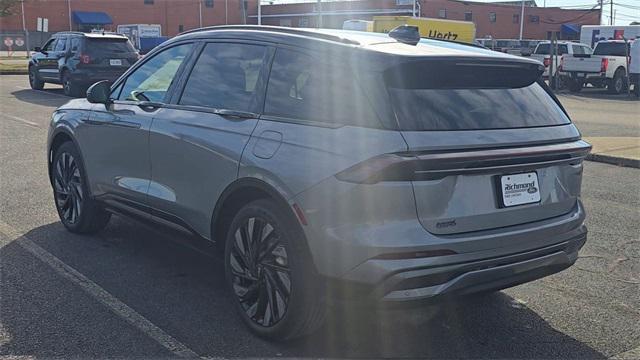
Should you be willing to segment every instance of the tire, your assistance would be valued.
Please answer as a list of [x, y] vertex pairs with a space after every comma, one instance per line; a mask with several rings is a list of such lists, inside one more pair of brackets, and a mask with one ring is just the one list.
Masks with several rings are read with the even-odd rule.
[[97, 203], [91, 197], [88, 190], [86, 174], [78, 151], [72, 142], [65, 142], [56, 150], [51, 169], [51, 181], [54, 194], [54, 202], [61, 221], [67, 230], [74, 233], [89, 234], [100, 232], [108, 224], [111, 214], [107, 212]]
[[567, 82], [569, 91], [575, 93], [577, 93], [581, 91], [583, 87], [583, 84], [580, 82], [576, 80], [568, 80]]
[[81, 92], [81, 87], [71, 79], [70, 73], [66, 70], [64, 70], [61, 78], [63, 89], [65, 95], [71, 97], [79, 97]]
[[[225, 270], [227, 283], [239, 314], [245, 324], [258, 336], [273, 340], [287, 340], [309, 334], [315, 330], [323, 323], [326, 310], [320, 284], [320, 278], [316, 274], [306, 247], [304, 235], [296, 221], [272, 200], [261, 199], [253, 202], [245, 206], [237, 213], [232, 222], [227, 236], [225, 250]], [[261, 238], [257, 243], [251, 239]]]
[[29, 67], [29, 82], [31, 89], [36, 90], [42, 90], [44, 87], [45, 83], [44, 81], [40, 79], [34, 66], [30, 66], [32, 67]]
[[614, 73], [614, 77], [609, 83], [607, 89], [609, 93], [614, 94], [620, 94], [626, 90], [626, 73], [624, 69], [620, 68]]

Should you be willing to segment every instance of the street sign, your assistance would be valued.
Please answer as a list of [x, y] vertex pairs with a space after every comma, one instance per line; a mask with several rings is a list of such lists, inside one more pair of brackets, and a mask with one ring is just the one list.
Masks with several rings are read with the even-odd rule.
[[5, 46], [11, 48], [13, 46], [14, 42], [12, 38], [8, 37], [6, 37], [3, 42]]

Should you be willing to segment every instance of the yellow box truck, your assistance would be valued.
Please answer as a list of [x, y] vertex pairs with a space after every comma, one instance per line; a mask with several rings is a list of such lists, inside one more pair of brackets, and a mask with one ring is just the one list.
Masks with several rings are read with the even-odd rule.
[[449, 40], [470, 43], [474, 43], [476, 32], [476, 28], [473, 22], [450, 20], [427, 18], [422, 18], [406, 16], [375, 16], [373, 19], [373, 31], [387, 33], [397, 26], [405, 25], [418, 26], [421, 37]]

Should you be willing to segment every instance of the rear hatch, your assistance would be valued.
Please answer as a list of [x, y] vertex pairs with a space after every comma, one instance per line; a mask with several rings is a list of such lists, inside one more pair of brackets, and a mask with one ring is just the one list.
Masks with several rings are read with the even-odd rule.
[[83, 56], [87, 56], [85, 59], [81, 59], [83, 64], [88, 67], [98, 68], [104, 71], [123, 72], [138, 60], [138, 54], [129, 40], [125, 37], [87, 37], [84, 47]]
[[385, 73], [385, 80], [399, 127], [408, 145], [407, 154], [396, 154], [408, 161], [414, 191], [418, 216], [425, 230], [437, 234], [452, 234], [490, 229], [532, 222], [569, 213], [575, 206], [580, 193], [582, 161], [591, 147], [579, 139], [579, 134], [559, 104], [542, 83], [537, 81], [542, 71], [542, 67], [531, 61], [450, 60], [444, 61], [414, 61], [394, 67]]

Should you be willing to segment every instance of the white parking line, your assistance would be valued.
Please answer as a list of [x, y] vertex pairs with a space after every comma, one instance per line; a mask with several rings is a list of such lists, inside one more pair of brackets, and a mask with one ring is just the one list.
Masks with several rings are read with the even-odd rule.
[[69, 280], [100, 302], [121, 318], [140, 330], [152, 339], [178, 357], [195, 358], [199, 356], [185, 345], [177, 340], [130, 307], [115, 297], [85, 276], [59, 259], [7, 224], [0, 220], [0, 233], [14, 240], [17, 244], [49, 266], [57, 273], [61, 276]]
[[0, 114], [0, 115], [12, 120], [34, 127], [38, 128], [42, 128], [37, 123], [15, 116], [7, 114]]

